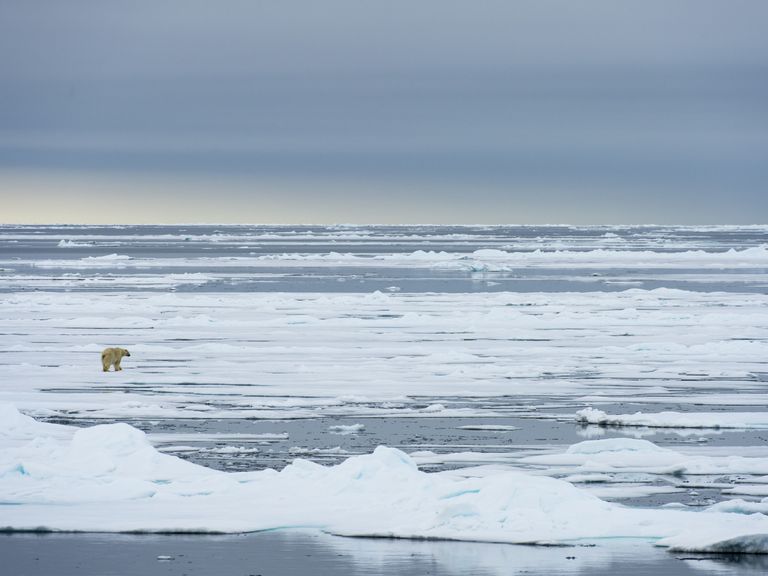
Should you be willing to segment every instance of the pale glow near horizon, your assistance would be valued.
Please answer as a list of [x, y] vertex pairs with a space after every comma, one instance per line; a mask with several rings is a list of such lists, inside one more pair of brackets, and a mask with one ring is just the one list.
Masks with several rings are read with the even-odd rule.
[[362, 3], [349, 0], [235, 3], [229, 8], [171, 0], [161, 3], [138, 0], [119, 14], [106, 4], [74, 0], [40, 9], [30, 2], [5, 3], [0, 23], [0, 175], [0, 222], [66, 222], [398, 223], [751, 224], [768, 218], [768, 80], [767, 3], [754, 0], [731, 2], [696, 0], [632, 2], [589, 0], [575, 7], [569, 0], [471, 3], [446, 1]]
[[233, 178], [191, 177], [187, 176], [119, 174], [0, 172], [1, 224], [189, 224], [193, 223], [334, 224], [340, 223], [383, 224], [459, 224], [454, 213], [463, 203], [468, 223], [499, 224], [514, 222], [529, 223], [534, 212], [520, 208], [489, 219], [484, 208], [469, 195], [457, 200], [458, 191], [449, 192], [455, 199], [448, 205], [428, 201], [403, 204], [405, 198], [418, 199], [418, 189], [412, 185], [372, 185], [360, 182], [338, 182], [331, 186], [313, 186], [309, 183]]
[[[192, 224], [196, 223], [241, 224], [463, 224], [493, 225], [514, 224], [630, 224], [765, 224], [760, 211], [753, 212], [753, 217], [741, 217], [739, 205], [729, 213], [727, 205], [713, 219], [711, 209], [717, 198], [686, 206], [685, 202], [670, 198], [668, 217], [659, 217], [657, 203], [650, 198], [644, 204], [642, 190], [623, 190], [623, 198], [638, 198], [634, 204], [619, 197], [610, 199], [608, 190], [524, 189], [475, 188], [470, 190], [446, 182], [436, 189], [434, 183], [392, 182], [368, 182], [349, 180], [326, 180], [321, 185], [299, 180], [157, 174], [67, 172], [0, 170], [0, 224]], [[582, 199], [591, 193], [593, 201], [582, 203]], [[683, 211], [688, 214], [687, 220], [678, 217]], [[605, 194], [605, 201], [599, 202], [600, 194]]]

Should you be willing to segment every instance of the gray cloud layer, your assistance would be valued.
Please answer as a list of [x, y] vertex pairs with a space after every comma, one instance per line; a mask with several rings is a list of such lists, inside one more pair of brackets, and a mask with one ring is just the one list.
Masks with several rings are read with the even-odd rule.
[[[499, 220], [499, 209], [515, 219], [514, 205], [539, 206], [536, 218], [557, 221], [616, 219], [625, 205], [628, 221], [639, 216], [656, 221], [760, 221], [768, 206], [768, 42], [765, 27], [768, 5], [761, 1], [536, 1], [306, 2], [5, 2], [0, 5], [0, 170], [38, 174], [173, 175], [205, 179], [234, 176], [252, 182], [286, 182], [304, 198], [318, 193], [339, 204], [339, 221], [355, 219], [342, 206], [380, 201], [382, 189], [403, 205], [402, 211], [425, 210], [433, 202], [454, 201], [458, 209], [452, 221], [461, 221], [467, 202], [487, 206], [488, 219]], [[15, 193], [0, 176], [0, 191]]]

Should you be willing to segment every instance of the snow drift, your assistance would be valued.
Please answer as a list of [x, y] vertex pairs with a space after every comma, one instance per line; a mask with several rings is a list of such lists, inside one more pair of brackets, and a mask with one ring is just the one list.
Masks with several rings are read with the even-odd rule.
[[[279, 472], [274, 470], [240, 473], [214, 471], [156, 451], [143, 432], [122, 423], [78, 429], [39, 423], [6, 405], [0, 408], [0, 530], [23, 531], [194, 532], [239, 532], [311, 526], [337, 535], [446, 539], [497, 542], [547, 544], [620, 537], [649, 539], [676, 549], [747, 552], [768, 552], [768, 516], [727, 512], [633, 509], [604, 501], [561, 480], [516, 472], [502, 472], [481, 478], [459, 478], [419, 471], [411, 458], [399, 450], [380, 446], [371, 454], [349, 458], [339, 465], [327, 467], [299, 459]], [[587, 456], [591, 446], [583, 446], [572, 454]]]

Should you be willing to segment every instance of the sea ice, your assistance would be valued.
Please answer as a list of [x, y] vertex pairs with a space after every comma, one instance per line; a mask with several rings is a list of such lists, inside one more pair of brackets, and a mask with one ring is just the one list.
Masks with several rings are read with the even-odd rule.
[[[10, 293], [0, 300], [0, 346], [5, 351], [0, 368], [0, 400], [12, 401], [29, 413], [80, 418], [305, 418], [327, 416], [354, 418], [390, 416], [425, 418], [509, 416], [515, 414], [542, 414], [535, 409], [550, 397], [562, 401], [665, 403], [683, 402], [729, 405], [759, 405], [768, 403], [764, 384], [757, 378], [768, 350], [768, 296], [757, 294], [710, 294], [663, 289], [597, 293], [393, 294], [379, 292], [355, 294], [79, 292]], [[93, 367], [101, 348], [120, 344], [133, 352], [125, 371], [105, 377]], [[245, 393], [257, 385], [261, 397], [255, 400]], [[488, 402], [461, 402], [462, 398], [497, 398]]]
[[[452, 269], [483, 272], [504, 272], [524, 267], [528, 269], [538, 268], [599, 269], [613, 268], [634, 269], [669, 269], [676, 268], [715, 269], [728, 268], [739, 269], [764, 267], [768, 261], [768, 244], [738, 250], [732, 249], [724, 251], [687, 250], [683, 251], [617, 250], [601, 248], [590, 250], [558, 250], [544, 249], [509, 251], [488, 248], [467, 252], [430, 251], [418, 250], [408, 253], [387, 253], [365, 254], [346, 252], [296, 252], [241, 256], [153, 258], [141, 257], [133, 258], [115, 253], [74, 259], [40, 259], [33, 262], [39, 268], [87, 268], [115, 266], [141, 268], [198, 268], [202, 266], [229, 267], [272, 267], [277, 263], [284, 267], [299, 266], [328, 267], [369, 267], [373, 265], [394, 268], [419, 268]], [[63, 244], [61, 240], [58, 247], [72, 247], [76, 244]]]
[[754, 428], [759, 429], [768, 428], [768, 412], [671, 412], [649, 413], [637, 412], [633, 414], [610, 415], [600, 410], [592, 408], [587, 408], [576, 412], [576, 420], [581, 423], [596, 424], [604, 426], [631, 426], [665, 428], [724, 428], [745, 429]]
[[523, 463], [539, 465], [565, 467], [569, 474], [575, 471], [580, 473], [631, 472], [644, 472], [656, 474], [700, 475], [719, 474], [768, 474], [768, 457], [748, 457], [737, 455], [715, 456], [688, 455], [669, 449], [660, 447], [646, 440], [629, 438], [611, 438], [613, 439], [589, 440], [572, 445], [565, 452], [526, 456], [519, 459]]
[[[4, 405], [0, 431], [0, 528], [7, 530], [191, 532], [238, 532], [310, 526], [337, 535], [443, 539], [519, 543], [572, 543], [578, 541], [623, 538], [645, 538], [674, 549], [743, 552], [768, 552], [768, 516], [727, 512], [637, 509], [608, 503], [562, 480], [503, 470], [483, 477], [467, 478], [420, 472], [411, 458], [397, 449], [379, 447], [371, 454], [349, 458], [337, 466], [324, 466], [298, 459], [279, 473], [273, 470], [233, 473], [217, 472], [156, 451], [142, 432], [125, 424], [101, 425], [74, 431], [68, 439], [59, 430], [18, 414], [12, 406]], [[621, 441], [600, 449], [596, 444], [582, 443], [567, 452], [571, 455], [592, 457], [606, 452], [664, 454], [664, 450]]]

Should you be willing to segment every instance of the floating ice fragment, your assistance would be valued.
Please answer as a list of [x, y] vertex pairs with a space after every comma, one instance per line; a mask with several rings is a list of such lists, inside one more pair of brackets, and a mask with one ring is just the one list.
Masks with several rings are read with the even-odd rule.
[[435, 403], [436, 404], [432, 404], [425, 407], [420, 411], [424, 412], [429, 413], [441, 412], [445, 410], [445, 406], [443, 404]]
[[81, 260], [86, 262], [91, 261], [116, 261], [131, 260], [131, 257], [127, 255], [123, 255], [115, 253], [101, 256], [89, 256], [82, 259]]
[[768, 428], [768, 412], [676, 412], [668, 411], [657, 413], [648, 413], [638, 412], [631, 414], [610, 415], [600, 410], [589, 407], [577, 412], [576, 417], [577, 422], [607, 426], [628, 426], [666, 428], [708, 428], [759, 429]]

